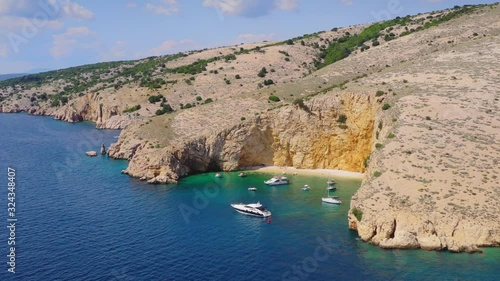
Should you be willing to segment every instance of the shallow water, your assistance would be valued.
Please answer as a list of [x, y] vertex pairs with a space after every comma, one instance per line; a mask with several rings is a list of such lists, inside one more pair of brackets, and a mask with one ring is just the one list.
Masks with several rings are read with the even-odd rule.
[[[484, 254], [453, 254], [442, 252], [383, 250], [358, 240], [356, 233], [347, 229], [348, 200], [360, 185], [360, 181], [338, 178], [338, 194], [346, 203], [340, 206], [325, 205], [320, 201], [325, 192], [326, 178], [310, 176], [291, 176], [291, 186], [267, 187], [262, 182], [273, 175], [252, 173], [246, 178], [239, 178], [236, 173], [222, 173], [223, 178], [217, 180], [212, 173], [185, 178], [177, 185], [149, 185], [119, 173], [128, 163], [101, 156], [92, 159], [83, 155], [86, 150], [98, 150], [101, 143], [113, 143], [120, 132], [104, 130], [96, 131], [90, 123], [70, 124], [43, 117], [0, 114], [0, 200], [0, 213], [6, 226], [0, 226], [0, 259], [4, 259], [0, 274], [0, 280], [325, 280], [496, 280], [500, 274], [500, 249], [486, 249]], [[18, 221], [16, 232], [16, 275], [7, 272], [7, 180], [6, 170], [8, 166], [16, 169], [16, 206]], [[231, 209], [230, 204], [239, 202], [252, 203], [258, 201], [267, 206], [273, 213], [270, 224], [261, 219], [241, 215]], [[307, 183], [313, 188], [307, 192], [300, 188]], [[257, 186], [258, 192], [247, 191], [248, 186]]]

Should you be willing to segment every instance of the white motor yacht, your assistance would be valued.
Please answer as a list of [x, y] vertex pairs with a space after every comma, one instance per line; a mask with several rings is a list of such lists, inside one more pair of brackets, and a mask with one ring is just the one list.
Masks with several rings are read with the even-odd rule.
[[235, 204], [231, 204], [232, 207], [238, 212], [246, 215], [264, 218], [269, 217], [271, 216], [271, 212], [269, 211], [262, 205], [260, 203], [250, 204], [241, 204], [243, 203]]
[[266, 185], [275, 186], [282, 185], [286, 185], [290, 184], [290, 183], [287, 177], [281, 176], [275, 176], [269, 180], [264, 182]]

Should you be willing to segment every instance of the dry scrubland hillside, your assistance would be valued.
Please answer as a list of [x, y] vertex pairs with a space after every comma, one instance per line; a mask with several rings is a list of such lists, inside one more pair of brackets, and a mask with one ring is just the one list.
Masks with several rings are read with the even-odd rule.
[[362, 239], [385, 248], [416, 248], [458, 251], [476, 251], [479, 246], [500, 246], [500, 186], [498, 177], [500, 157], [499, 77], [500, 61], [500, 8], [495, 5], [451, 9], [370, 25], [362, 25], [311, 34], [283, 42], [268, 42], [226, 47], [134, 61], [106, 63], [79, 67], [0, 82], [0, 111], [50, 115], [69, 122], [94, 121], [99, 128], [124, 128], [118, 142], [109, 149], [110, 156], [130, 160], [126, 173], [152, 183], [176, 182], [182, 176], [205, 171], [234, 170], [259, 164], [290, 166], [301, 168], [325, 168], [367, 172], [362, 186], [352, 200], [349, 217], [350, 227], [358, 232]]

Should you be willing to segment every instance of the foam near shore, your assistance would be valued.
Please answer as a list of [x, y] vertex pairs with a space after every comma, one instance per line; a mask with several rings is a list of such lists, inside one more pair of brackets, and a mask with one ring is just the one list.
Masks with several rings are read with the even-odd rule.
[[297, 174], [298, 175], [319, 175], [327, 177], [331, 176], [332, 177], [339, 177], [357, 179], [363, 180], [364, 175], [363, 173], [346, 171], [339, 170], [323, 169], [299, 169], [292, 167], [267, 166], [263, 167], [259, 166], [257, 167], [250, 167], [244, 170], [249, 170], [259, 172], [272, 173], [278, 175], [282, 174], [289, 175]]

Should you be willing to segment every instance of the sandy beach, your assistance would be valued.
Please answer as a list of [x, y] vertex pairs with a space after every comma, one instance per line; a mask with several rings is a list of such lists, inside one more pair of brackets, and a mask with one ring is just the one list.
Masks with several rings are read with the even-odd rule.
[[344, 171], [340, 170], [320, 169], [299, 169], [292, 167], [267, 166], [264, 167], [259, 166], [257, 167], [251, 167], [244, 170], [253, 171], [268, 173], [272, 173], [278, 175], [284, 174], [287, 175], [291, 175], [295, 174], [300, 175], [319, 175], [327, 177], [329, 176], [334, 177], [338, 177], [358, 179], [363, 179], [364, 175], [363, 173]]

